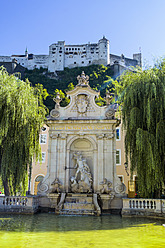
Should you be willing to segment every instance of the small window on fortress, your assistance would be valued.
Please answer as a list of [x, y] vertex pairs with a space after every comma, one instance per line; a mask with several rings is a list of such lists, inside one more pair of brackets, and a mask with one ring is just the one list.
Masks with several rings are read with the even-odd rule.
[[52, 60], [53, 64], [55, 61], [56, 60]]
[[68, 49], [71, 50], [71, 48]]
[[73, 63], [76, 64], [76, 62]]
[[84, 64], [84, 61], [82, 61], [82, 64]]
[[52, 54], [55, 54], [55, 52], [52, 52]]
[[62, 51], [59, 51], [59, 53], [62, 53]]
[[85, 50], [85, 46], [83, 49]]
[[77, 48], [74, 49], [77, 50]]
[[65, 49], [68, 50], [68, 48]]
[[71, 49], [74, 50], [74, 48]]
[[56, 50], [56, 48], [52, 48], [52, 50]]
[[89, 61], [89, 65], [91, 62], [92, 61]]
[[77, 49], [80, 50], [80, 48]]
[[61, 60], [58, 61], [61, 62]]
[[62, 50], [62, 47], [60, 47], [60, 50]]

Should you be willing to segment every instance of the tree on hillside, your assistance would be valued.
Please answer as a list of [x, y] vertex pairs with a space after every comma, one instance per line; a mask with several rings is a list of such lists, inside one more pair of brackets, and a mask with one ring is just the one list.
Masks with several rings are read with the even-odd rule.
[[43, 124], [46, 113], [46, 108], [43, 104], [43, 96], [46, 97], [48, 93], [43, 89], [42, 85], [38, 85], [34, 88], [30, 86], [28, 79], [26, 82], [20, 80], [13, 75], [9, 75], [2, 67], [0, 70], [0, 141], [0, 175], [2, 179], [4, 187], [5, 195], [9, 195], [16, 194], [16, 192], [20, 190], [20, 185], [24, 192], [25, 192], [27, 184], [27, 174], [28, 168], [31, 164], [32, 156], [33, 158], [34, 152], [37, 159], [40, 157], [40, 153], [39, 136], [40, 129]]
[[143, 71], [139, 68], [134, 72], [129, 71], [120, 78], [120, 82], [116, 86], [117, 95], [120, 95], [120, 102], [122, 105], [122, 115], [124, 127], [126, 131], [125, 141], [126, 155], [130, 157], [131, 165], [131, 172], [136, 171], [138, 178], [138, 187], [143, 197], [160, 197], [161, 192], [165, 181], [165, 64], [164, 62], [154, 68]]

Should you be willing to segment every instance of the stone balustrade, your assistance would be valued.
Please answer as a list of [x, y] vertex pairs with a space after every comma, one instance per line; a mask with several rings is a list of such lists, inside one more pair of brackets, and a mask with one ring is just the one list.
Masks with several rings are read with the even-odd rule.
[[165, 216], [165, 200], [161, 199], [141, 199], [143, 198], [137, 199], [138, 198], [132, 199], [126, 198], [122, 200], [124, 201], [123, 202], [122, 215], [125, 216], [137, 215], [152, 216]]
[[0, 196], [0, 212], [17, 213], [35, 213], [38, 209], [39, 204], [39, 200], [37, 196]]

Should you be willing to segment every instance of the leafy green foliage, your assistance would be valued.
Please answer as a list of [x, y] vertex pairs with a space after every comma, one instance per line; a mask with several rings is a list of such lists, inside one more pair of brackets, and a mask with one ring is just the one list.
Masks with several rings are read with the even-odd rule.
[[144, 197], [159, 197], [165, 180], [165, 64], [163, 61], [158, 67], [143, 71], [139, 68], [134, 72], [129, 71], [120, 77], [120, 81], [116, 84], [116, 90], [120, 98], [120, 102], [122, 105], [122, 115], [124, 127], [126, 130], [125, 144], [127, 157], [129, 155], [131, 163], [131, 171], [137, 171], [139, 190]]
[[57, 89], [63, 92], [62, 100], [60, 104], [61, 106], [65, 106], [67, 105], [69, 101], [66, 97], [66, 93], [74, 88], [77, 84], [77, 76], [81, 74], [83, 70], [87, 76], [88, 74], [89, 78], [90, 85], [93, 89], [98, 90], [100, 90], [101, 96], [97, 101], [99, 105], [103, 105], [106, 103], [105, 102], [102, 97], [106, 95], [105, 94], [106, 88], [109, 88], [109, 90], [113, 90], [113, 80], [111, 79], [112, 73], [112, 71], [110, 67], [106, 67], [102, 65], [92, 65], [90, 66], [85, 67], [81, 67], [71, 68], [73, 69], [66, 68], [62, 71], [57, 72], [57, 76], [53, 76], [55, 75], [51, 73], [48, 73], [46, 69], [40, 68], [42, 69], [26, 70], [25, 77], [29, 79], [33, 86], [38, 83], [42, 84], [44, 88], [46, 88], [49, 94], [47, 98], [44, 102], [47, 107], [48, 107], [50, 111], [54, 106], [53, 100], [52, 100], [55, 96], [55, 92], [53, 92]]
[[47, 110], [43, 103], [42, 99], [48, 95], [47, 91], [43, 89], [43, 86], [39, 84], [35, 87], [31, 87], [29, 82], [27, 79], [25, 82], [20, 80], [13, 75], [9, 75], [2, 67], [0, 73], [0, 141], [0, 175], [4, 184], [5, 194], [16, 194], [17, 191], [20, 191], [20, 184], [24, 192], [26, 188], [27, 184], [27, 174], [28, 166], [30, 166], [32, 157], [35, 153], [37, 160], [40, 156], [39, 135], [40, 129], [43, 124], [44, 120]]

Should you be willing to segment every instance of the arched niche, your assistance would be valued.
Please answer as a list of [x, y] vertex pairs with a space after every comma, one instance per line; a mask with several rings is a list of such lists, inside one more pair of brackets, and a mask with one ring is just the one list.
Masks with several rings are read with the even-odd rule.
[[94, 157], [93, 159], [94, 153], [94, 149], [93, 142], [87, 138], [81, 138], [77, 137], [77, 138], [72, 140], [72, 143], [70, 143], [69, 154], [69, 158], [70, 163], [69, 167], [71, 168], [69, 172], [69, 177], [74, 176], [76, 171], [77, 170], [73, 168], [76, 166], [76, 160], [74, 159], [74, 155], [75, 153], [79, 153], [82, 154], [83, 158], [86, 159], [88, 165], [91, 171], [92, 176], [93, 178], [94, 170], [94, 164], [93, 166]]

